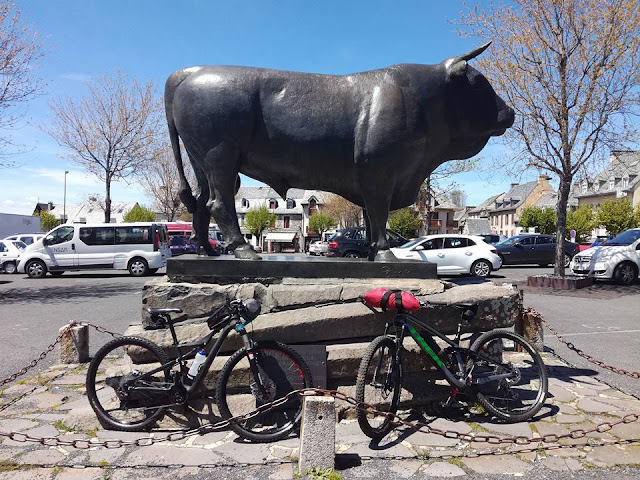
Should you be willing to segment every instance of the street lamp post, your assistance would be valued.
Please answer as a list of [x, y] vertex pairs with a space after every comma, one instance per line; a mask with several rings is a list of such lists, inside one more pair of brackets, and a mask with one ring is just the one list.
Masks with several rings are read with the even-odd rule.
[[64, 188], [63, 207], [63, 224], [66, 224], [66, 181], [67, 175], [69, 172], [70, 171], [65, 171], [64, 180]]

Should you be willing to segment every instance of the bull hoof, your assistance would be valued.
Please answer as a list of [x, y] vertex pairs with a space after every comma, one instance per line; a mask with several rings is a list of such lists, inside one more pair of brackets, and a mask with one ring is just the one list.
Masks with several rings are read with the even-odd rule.
[[392, 250], [381, 250], [379, 251], [378, 251], [375, 257], [374, 261], [379, 262], [397, 262], [400, 260], [390, 251]]
[[262, 258], [247, 244], [238, 247], [234, 250], [234, 254], [236, 258], [240, 259], [257, 260], [262, 260]]

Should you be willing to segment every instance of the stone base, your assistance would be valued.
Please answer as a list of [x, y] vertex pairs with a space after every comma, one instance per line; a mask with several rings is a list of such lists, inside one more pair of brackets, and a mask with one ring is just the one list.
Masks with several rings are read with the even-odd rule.
[[562, 277], [550, 275], [538, 275], [527, 277], [527, 286], [532, 287], [538, 287], [560, 289], [578, 289], [587, 287], [592, 285], [596, 282], [594, 277], [584, 277], [568, 276]]

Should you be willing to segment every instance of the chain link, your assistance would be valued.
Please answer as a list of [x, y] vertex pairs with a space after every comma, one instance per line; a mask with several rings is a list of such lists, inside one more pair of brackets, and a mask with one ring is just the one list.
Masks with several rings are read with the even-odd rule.
[[606, 364], [606, 363], [587, 354], [584, 351], [577, 347], [571, 342], [567, 341], [560, 335], [558, 331], [551, 326], [543, 317], [539, 312], [532, 308], [527, 308], [523, 313], [532, 317], [537, 321], [544, 324], [545, 326], [558, 340], [580, 356], [592, 363], [602, 368], [621, 375], [625, 375], [636, 379], [640, 378], [640, 372], [630, 371]]

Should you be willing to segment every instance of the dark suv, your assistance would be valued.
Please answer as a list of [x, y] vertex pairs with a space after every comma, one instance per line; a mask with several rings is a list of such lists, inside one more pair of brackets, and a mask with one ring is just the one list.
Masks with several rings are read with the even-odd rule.
[[[366, 232], [364, 227], [351, 227], [337, 230], [335, 234], [329, 239], [327, 256], [332, 257], [343, 257], [360, 258], [367, 257], [369, 250], [369, 246], [366, 241]], [[390, 247], [397, 247], [409, 241], [393, 230], [387, 229], [386, 234]]]
[[[520, 234], [493, 245], [497, 249], [498, 255], [503, 259], [503, 265], [528, 264], [537, 264], [544, 266], [555, 263], [555, 248], [556, 238], [554, 235], [534, 234]], [[564, 243], [564, 263], [566, 268], [571, 260], [578, 250], [578, 244], [565, 240]]]

